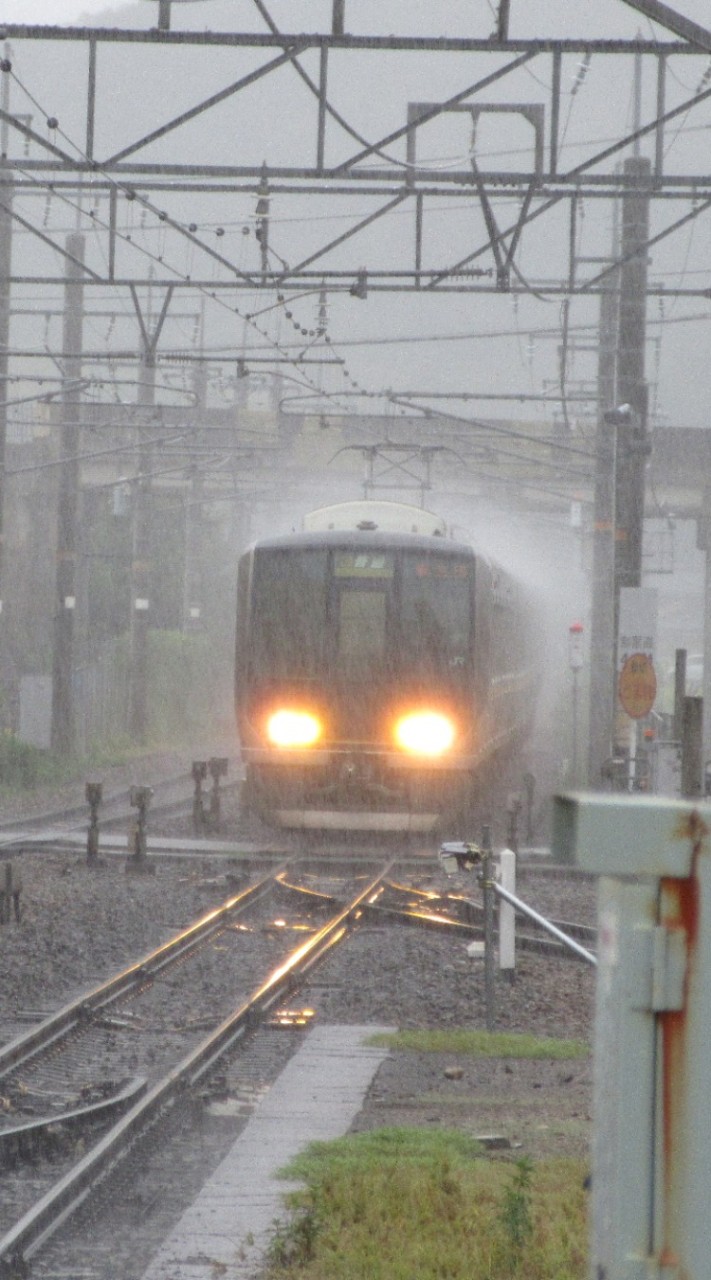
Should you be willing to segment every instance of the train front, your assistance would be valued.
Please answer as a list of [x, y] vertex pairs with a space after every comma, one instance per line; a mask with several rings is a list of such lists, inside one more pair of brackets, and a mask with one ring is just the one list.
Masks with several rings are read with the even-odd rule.
[[308, 533], [262, 542], [244, 556], [240, 565], [237, 661], [237, 704], [248, 804], [271, 822], [291, 828], [422, 832], [432, 830], [466, 792], [477, 754], [475, 714], [477, 677], [474, 658], [475, 557], [470, 549], [437, 538], [362, 530]]

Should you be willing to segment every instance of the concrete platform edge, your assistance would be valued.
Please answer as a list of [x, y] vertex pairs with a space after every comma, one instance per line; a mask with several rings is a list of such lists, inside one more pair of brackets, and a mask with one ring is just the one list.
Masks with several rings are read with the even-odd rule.
[[257, 1280], [276, 1221], [286, 1219], [283, 1197], [291, 1184], [275, 1178], [275, 1173], [312, 1141], [325, 1141], [344, 1135], [362, 1106], [367, 1091], [388, 1050], [367, 1045], [365, 1041], [375, 1033], [393, 1031], [394, 1027], [332, 1025], [313, 1028], [260, 1104], [232, 1148], [161, 1247], [142, 1280], [213, 1280], [217, 1273], [226, 1280]]

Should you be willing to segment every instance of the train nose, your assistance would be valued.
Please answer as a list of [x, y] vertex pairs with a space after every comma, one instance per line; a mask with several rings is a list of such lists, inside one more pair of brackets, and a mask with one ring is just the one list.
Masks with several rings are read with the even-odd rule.
[[342, 785], [349, 789], [356, 789], [368, 783], [372, 777], [372, 768], [364, 758], [353, 755], [348, 755], [343, 759], [339, 771], [339, 779]]

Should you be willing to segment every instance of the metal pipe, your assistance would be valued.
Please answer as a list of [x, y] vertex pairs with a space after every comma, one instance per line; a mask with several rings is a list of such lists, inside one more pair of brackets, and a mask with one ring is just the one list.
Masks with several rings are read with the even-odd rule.
[[484, 912], [484, 949], [486, 1028], [489, 1032], [493, 1031], [495, 1022], [495, 992], [494, 988], [495, 978], [494, 933], [494, 901], [491, 890], [496, 887], [492, 874], [492, 852], [490, 827], [486, 824], [483, 829], [481, 850], [482, 856], [480, 879], [482, 885]]
[[495, 881], [491, 881], [491, 886], [496, 894], [512, 905], [518, 911], [532, 920], [582, 958], [593, 966], [597, 966], [597, 959], [594, 955], [571, 938], [545, 918]]

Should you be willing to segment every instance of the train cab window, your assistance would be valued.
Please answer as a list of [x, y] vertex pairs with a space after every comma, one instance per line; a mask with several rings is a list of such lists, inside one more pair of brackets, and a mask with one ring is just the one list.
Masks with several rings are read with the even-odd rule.
[[348, 681], [375, 679], [384, 672], [387, 660], [387, 634], [388, 602], [392, 595], [396, 561], [393, 554], [381, 548], [335, 551], [333, 561], [333, 588], [335, 627], [334, 670], [335, 677]]
[[404, 554], [402, 568], [399, 648], [402, 665], [425, 671], [436, 671], [450, 675], [465, 674], [469, 667], [471, 654], [473, 562], [452, 556], [442, 557]]
[[255, 556], [253, 591], [251, 662], [253, 674], [273, 678], [312, 678], [318, 676], [322, 670], [327, 617], [328, 583], [328, 550], [270, 550]]
[[338, 616], [336, 658], [336, 674], [347, 680], [357, 680], [374, 674], [382, 668], [385, 655], [386, 633], [387, 599], [384, 590], [365, 588], [359, 583], [357, 589], [341, 589], [338, 598]]

